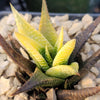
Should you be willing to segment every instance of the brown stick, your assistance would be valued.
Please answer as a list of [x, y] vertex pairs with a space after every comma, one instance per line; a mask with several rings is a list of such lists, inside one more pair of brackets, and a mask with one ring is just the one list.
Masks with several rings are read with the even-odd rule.
[[36, 66], [36, 65], [29, 60], [25, 58], [21, 55], [18, 53], [8, 45], [4, 38], [0, 35], [0, 44], [5, 51], [8, 55], [19, 67], [23, 68], [24, 71], [30, 76], [31, 76]]
[[86, 42], [92, 34], [92, 33], [97, 26], [100, 22], [100, 15], [94, 22], [87, 27], [87, 29], [86, 29], [82, 32], [80, 33], [75, 37], [76, 41], [76, 45], [74, 50], [70, 58], [70, 61], [68, 62], [73, 62], [75, 57], [77, 56], [75, 55], [79, 55], [78, 54]]
[[77, 82], [85, 76], [93, 65], [99, 60], [100, 60], [100, 49], [95, 53], [88, 59], [84, 62], [83, 68], [79, 71], [80, 75], [80, 78], [79, 76], [75, 76], [71, 77], [68, 81], [68, 87], [70, 87], [72, 85], [76, 84], [76, 82]]

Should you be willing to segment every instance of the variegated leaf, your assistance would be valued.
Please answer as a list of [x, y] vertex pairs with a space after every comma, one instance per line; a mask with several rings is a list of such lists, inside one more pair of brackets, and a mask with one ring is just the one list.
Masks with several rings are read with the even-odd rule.
[[46, 72], [47, 75], [50, 76], [60, 78], [66, 78], [73, 75], [77, 75], [78, 74], [78, 70], [77, 72], [78, 68], [77, 70], [72, 67], [69, 65], [59, 65], [48, 69]]
[[50, 67], [52, 66], [53, 59], [52, 59], [50, 54], [48, 50], [48, 47], [46, 45], [45, 52], [45, 58], [47, 62]]
[[63, 31], [63, 27], [62, 26], [61, 31], [58, 38], [54, 48], [56, 54], [62, 47], [63, 45], [63, 33], [64, 35]]
[[[19, 40], [23, 46], [28, 52], [35, 62], [39, 68], [45, 71], [49, 68], [48, 64], [47, 63], [43, 57], [35, 47], [34, 49], [34, 43], [33, 43], [30, 41], [24, 40], [25, 38], [19, 38]], [[20, 34], [16, 33], [16, 37], [17, 36]], [[24, 39], [22, 40], [20, 39]]]
[[45, 37], [54, 47], [55, 44], [57, 39], [57, 35], [55, 30], [51, 22], [48, 11], [46, 3], [46, 1], [44, 0], [42, 2], [42, 7], [41, 20], [40, 21], [39, 30]]
[[71, 39], [73, 40], [68, 41], [59, 51], [55, 57], [53, 62], [53, 66], [62, 65], [67, 64], [69, 58], [75, 47], [76, 40], [75, 39]]
[[26, 36], [17, 32], [15, 32], [15, 36], [20, 43], [21, 45], [23, 41], [25, 45], [26, 44], [27, 46], [27, 43], [31, 45], [33, 47], [38, 51], [41, 53], [43, 52], [44, 48], [41, 44]]
[[27, 36], [31, 38], [32, 40], [33, 38], [35, 42], [36, 41], [42, 45], [43, 45], [45, 49], [46, 43], [48, 46], [50, 51], [51, 50], [52, 52], [53, 47], [52, 46], [44, 36], [32, 26], [20, 15], [14, 7], [10, 4], [11, 6], [11, 8], [13, 12], [16, 22], [17, 28], [18, 28], [18, 32]]

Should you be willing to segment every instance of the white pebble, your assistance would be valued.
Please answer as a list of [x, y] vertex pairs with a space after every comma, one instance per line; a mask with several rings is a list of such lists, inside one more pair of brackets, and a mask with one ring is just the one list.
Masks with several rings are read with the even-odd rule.
[[36, 17], [35, 17], [31, 20], [34, 22], [38, 24], [40, 23], [40, 17], [38, 16]]
[[93, 35], [98, 34], [100, 31], [100, 23], [95, 29], [92, 34]]
[[70, 36], [75, 34], [76, 33], [80, 30], [81, 30], [81, 29], [83, 26], [82, 22], [77, 22], [76, 24], [75, 22], [69, 30], [68, 33]]
[[100, 85], [100, 78], [96, 78], [95, 80], [97, 85]]
[[12, 95], [16, 90], [17, 92], [17, 88], [18, 87], [14, 86], [7, 92], [6, 96], [8, 97], [12, 97], [11, 93]]
[[47, 96], [47, 100], [57, 100], [56, 93], [55, 95], [55, 91], [52, 87], [46, 94]]
[[80, 83], [82, 88], [93, 87], [97, 86], [96, 85], [96, 83], [90, 78], [88, 77], [86, 77], [82, 79]]
[[13, 85], [17, 87], [20, 87], [21, 85], [21, 84], [16, 77], [15, 77], [13, 81]]
[[88, 74], [84, 77], [88, 77], [92, 79], [93, 80], [97, 79], [96, 78], [96, 74], [95, 76], [92, 72], [88, 72]]
[[84, 49], [84, 53], [88, 53], [91, 49], [91, 47], [89, 43], [87, 42], [84, 47], [85, 51]]
[[100, 48], [100, 46], [96, 44], [92, 44], [91, 47], [94, 52], [98, 51]]
[[15, 25], [15, 19], [13, 15], [14, 14], [10, 14], [8, 17], [7, 22], [8, 25]]
[[71, 27], [72, 25], [72, 21], [65, 21], [67, 22], [63, 22], [62, 25], [64, 28], [64, 30], [68, 31]]
[[0, 47], [0, 53], [5, 53], [5, 52], [1, 46]]
[[24, 16], [24, 19], [28, 22], [30, 22], [32, 17], [31, 15], [26, 13]]
[[97, 43], [99, 43], [100, 45], [100, 35], [98, 34], [91, 37], [91, 39]]
[[83, 16], [82, 20], [83, 26], [84, 24], [84, 29], [85, 29], [93, 22], [93, 18], [89, 15], [87, 14]]
[[4, 95], [1, 95], [0, 98], [0, 100], [8, 100], [8, 97]]
[[28, 100], [26, 99], [25, 99], [19, 95], [16, 95], [14, 98], [14, 100]]
[[4, 61], [0, 62], [0, 74], [1, 76], [3, 72], [8, 68], [9, 62], [10, 61]]
[[11, 86], [10, 83], [10, 79], [6, 79], [2, 76], [0, 79], [0, 95], [2, 95], [6, 93], [10, 90]]
[[84, 61], [87, 59], [87, 55], [82, 52], [80, 53], [82, 57], [83, 62]]
[[97, 76], [99, 75], [99, 71], [96, 67], [92, 67], [90, 70]]
[[7, 77], [15, 76], [15, 72], [17, 72], [18, 67], [16, 67], [18, 66], [13, 63], [11, 63], [6, 71], [7, 72], [5, 72]]

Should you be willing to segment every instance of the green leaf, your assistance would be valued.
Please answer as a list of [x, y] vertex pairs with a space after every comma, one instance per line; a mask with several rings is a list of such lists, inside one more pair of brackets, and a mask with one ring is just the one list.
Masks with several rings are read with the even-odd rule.
[[77, 72], [78, 69], [76, 70], [72, 67], [68, 65], [59, 65], [48, 69], [46, 72], [47, 75], [50, 76], [60, 78], [66, 78], [73, 75], [77, 75], [78, 74], [78, 70]]
[[16, 22], [18, 30], [18, 32], [31, 38], [32, 40], [33, 38], [35, 42], [36, 41], [42, 45], [43, 45], [45, 49], [46, 43], [48, 46], [50, 51], [52, 51], [53, 47], [52, 46], [44, 36], [32, 26], [20, 15], [14, 7], [10, 4], [11, 6], [11, 8], [13, 12]]
[[79, 66], [80, 65], [76, 62], [73, 62], [69, 65], [72, 67], [78, 72]]
[[[22, 38], [24, 40], [21, 40], [21, 38], [19, 38], [19, 40], [23, 46], [28, 52], [32, 58], [35, 62], [38, 67], [43, 70], [46, 71], [49, 67], [47, 63], [43, 57], [35, 47], [34, 49], [34, 44], [32, 43], [33, 41], [32, 42], [30, 41], [27, 42], [25, 39], [24, 41], [25, 38], [26, 37]], [[20, 34], [17, 33], [14, 35], [18, 36]]]
[[63, 33], [64, 35], [63, 31], [63, 27], [62, 26], [61, 31], [60, 33], [57, 41], [54, 48], [56, 54], [62, 47], [63, 45]]
[[76, 40], [74, 39], [73, 39], [69, 41], [60, 49], [55, 57], [53, 62], [53, 66], [62, 65], [67, 64], [69, 58], [75, 47]]
[[44, 48], [43, 46], [32, 39], [24, 35], [17, 32], [15, 32], [15, 36], [20, 43], [21, 45], [24, 41], [24, 44], [27, 44], [25, 45], [29, 44], [33, 47], [38, 51], [41, 53], [43, 52]]
[[50, 18], [47, 7], [46, 2], [47, 1], [43, 0], [42, 3], [42, 7], [41, 20], [40, 21], [39, 30], [46, 38], [54, 47], [55, 44], [57, 39], [57, 35], [55, 30], [51, 22]]
[[36, 68], [31, 78], [19, 89], [14, 93], [11, 95], [15, 95], [25, 91], [28, 91], [36, 87], [40, 87], [38, 86], [45, 87], [51, 87], [58, 86], [64, 82], [64, 80], [62, 79], [57, 78], [53, 77], [50, 77], [46, 75], [40, 70], [37, 68]]
[[46, 45], [45, 52], [45, 58], [47, 62], [50, 67], [52, 66], [53, 59], [52, 59], [48, 50], [48, 47]]

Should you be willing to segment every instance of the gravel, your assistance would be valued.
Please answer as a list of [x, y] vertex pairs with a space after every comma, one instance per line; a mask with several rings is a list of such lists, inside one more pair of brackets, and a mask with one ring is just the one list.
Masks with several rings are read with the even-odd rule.
[[[11, 93], [13, 93], [17, 88], [21, 87], [22, 84], [19, 82], [15, 76], [15, 72], [19, 69], [18, 68], [12, 61], [5, 53], [1, 46], [0, 47], [0, 100], [29, 100], [28, 98], [28, 94], [24, 93], [19, 94], [14, 97], [9, 98]], [[82, 20], [74, 19], [76, 20], [69, 20], [69, 16], [67, 14], [63, 16], [59, 16], [51, 17], [52, 23], [54, 26], [58, 35], [60, 32], [60, 30], [63, 25], [64, 29], [64, 42], [69, 40], [79, 33], [83, 30], [87, 28], [93, 21], [93, 18], [89, 15], [87, 14], [83, 16]], [[82, 51], [81, 50], [81, 54], [83, 61], [84, 61], [95, 52], [99, 49], [100, 49], [100, 33], [99, 35], [100, 29], [100, 24], [99, 24], [92, 34], [91, 38], [85, 45]], [[76, 85], [75, 86], [76, 89], [80, 89], [88, 87], [92, 87], [100, 85], [100, 63], [91, 68], [91, 72], [90, 72]], [[8, 37], [9, 33], [11, 35], [13, 35], [14, 31], [18, 31], [17, 30], [15, 23], [15, 18], [14, 20], [13, 14], [10, 14], [10, 15], [3, 17], [0, 21], [0, 34], [9, 42]], [[32, 16], [28, 14], [25, 14], [24, 17], [31, 25], [37, 29], [39, 28], [40, 17], [38, 16], [32, 18]], [[56, 100], [55, 90], [52, 88], [46, 93], [47, 95], [48, 100]], [[97, 95], [90, 97], [89, 97], [84, 100], [99, 100], [100, 96], [98, 93]], [[28, 56], [22, 48], [20, 48], [20, 50], [24, 57], [28, 58], [29, 60]], [[97, 65], [97, 69], [96, 67]]]

